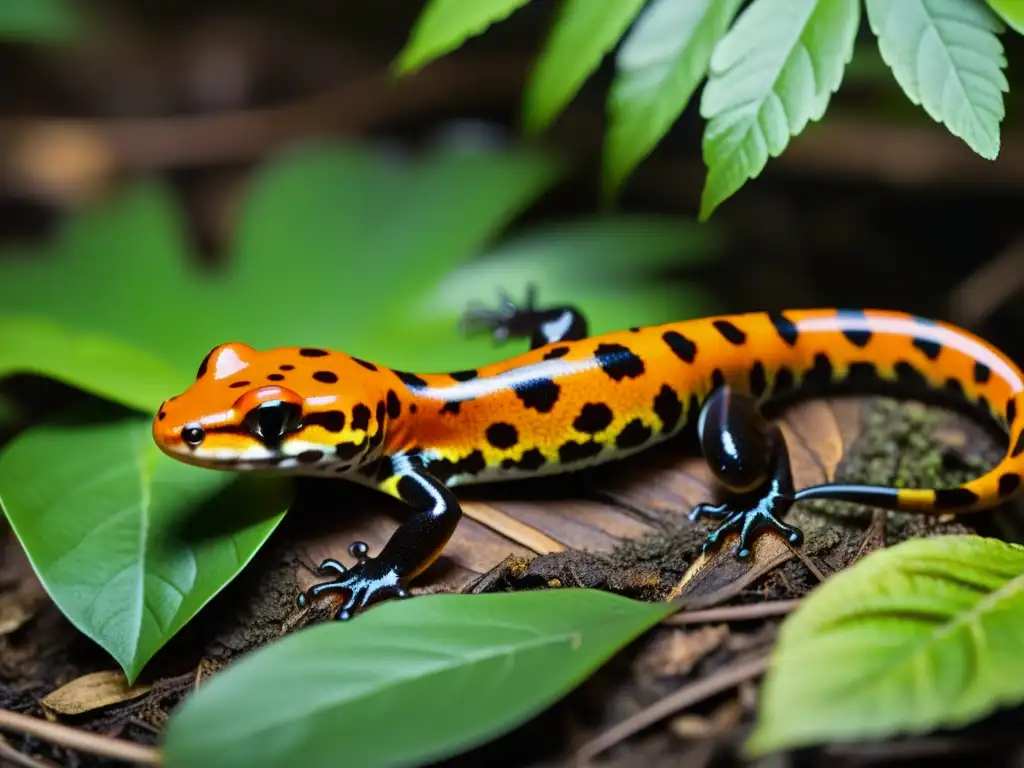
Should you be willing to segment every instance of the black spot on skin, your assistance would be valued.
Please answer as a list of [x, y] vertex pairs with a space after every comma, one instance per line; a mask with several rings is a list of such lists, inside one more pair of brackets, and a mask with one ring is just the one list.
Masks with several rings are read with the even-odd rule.
[[287, 364], [283, 364], [279, 366], [279, 370], [284, 371], [289, 371], [294, 370], [295, 365]]
[[812, 367], [805, 373], [805, 379], [808, 383], [827, 384], [831, 382], [833, 375], [833, 368], [827, 356], [823, 353], [818, 353], [815, 357]]
[[621, 449], [625, 449], [637, 447], [641, 445], [650, 439], [652, 433], [650, 428], [643, 424], [640, 419], [635, 419], [626, 425], [616, 438], [616, 446]]
[[512, 447], [518, 443], [518, 433], [516, 429], [513, 425], [503, 422], [498, 422], [488, 426], [486, 430], [486, 437], [489, 443], [493, 446], [500, 449], [507, 449]]
[[387, 414], [390, 419], [395, 419], [399, 417], [401, 412], [401, 403], [397, 396], [393, 390], [389, 390], [387, 396]]
[[375, 412], [376, 419], [378, 426], [378, 430], [382, 426], [385, 418], [386, 410], [386, 406], [384, 401], [379, 401], [376, 408], [376, 414]]
[[394, 463], [390, 457], [383, 457], [372, 464], [376, 465], [375, 478], [378, 483], [382, 482], [395, 474], [395, 468]]
[[980, 410], [991, 413], [991, 408], [989, 402], [984, 396], [980, 396], [977, 402], [977, 405]]
[[697, 348], [694, 342], [676, 331], [666, 331], [662, 337], [666, 343], [676, 356], [686, 363], [692, 363], [696, 358]]
[[764, 365], [759, 359], [752, 365], [749, 376], [749, 383], [751, 394], [758, 399], [762, 397], [767, 387], [767, 383]]
[[328, 352], [324, 350], [316, 348], [303, 348], [299, 350], [299, 355], [306, 357], [323, 357], [328, 355]]
[[[868, 330], [853, 330], [847, 329], [842, 331], [843, 335], [854, 345], [861, 348], [865, 347], [870, 341], [872, 337], [872, 332]], [[865, 316], [862, 310], [837, 310], [837, 316], [841, 319], [845, 318], [851, 320], [863, 320]]]
[[713, 390], [723, 386], [725, 383], [725, 379], [724, 375], [721, 370], [717, 368], [713, 370], [711, 380]]
[[544, 455], [538, 449], [534, 448], [526, 451], [518, 461], [511, 459], [507, 459], [503, 460], [501, 466], [505, 469], [520, 469], [528, 471], [534, 471], [543, 466], [547, 462]]
[[418, 408], [416, 404], [412, 402], [409, 406], [409, 412], [410, 414], [414, 414], [417, 412]]
[[772, 323], [776, 331], [784, 343], [791, 347], [795, 346], [798, 339], [799, 333], [796, 324], [787, 318], [782, 312], [773, 311], [768, 313], [768, 318]]
[[976, 503], [979, 499], [975, 493], [966, 488], [961, 487], [952, 489], [939, 489], [935, 491], [935, 509], [951, 509], [964, 507], [968, 507]]
[[602, 343], [595, 350], [595, 357], [606, 374], [615, 381], [620, 381], [625, 378], [636, 378], [643, 374], [645, 369], [643, 361], [628, 348], [618, 344]]
[[343, 461], [349, 461], [353, 459], [361, 453], [366, 445], [366, 440], [360, 443], [344, 442], [336, 444], [335, 449], [336, 456]]
[[1016, 492], [1021, 483], [1021, 479], [1019, 475], [1015, 473], [1005, 473], [1000, 477], [998, 487], [999, 495], [1003, 497], [1008, 496]]
[[353, 362], [354, 362], [368, 370], [373, 371], [377, 371], [378, 369], [376, 365], [372, 363], [358, 358], [352, 357]]
[[423, 388], [427, 387], [426, 381], [412, 373], [400, 371], [393, 371], [403, 383], [412, 388]]
[[[854, 385], [862, 384], [867, 385], [874, 383], [879, 379], [878, 371], [875, 365], [869, 362], [863, 361], [858, 361], [849, 365], [846, 375], [846, 381]], [[903, 364], [909, 367], [909, 364]]]
[[345, 416], [341, 411], [334, 410], [325, 412], [313, 412], [308, 414], [303, 417], [303, 423], [307, 426], [316, 425], [333, 432], [339, 432], [344, 428]]
[[370, 409], [365, 405], [360, 403], [354, 406], [352, 413], [351, 428], [354, 430], [365, 430], [368, 428], [371, 415]]
[[974, 381], [979, 384], [984, 384], [989, 380], [991, 373], [990, 368], [981, 362], [976, 362], [974, 368]]
[[559, 458], [562, 463], [570, 463], [593, 457], [600, 453], [602, 449], [602, 444], [591, 441], [580, 443], [576, 441], [568, 441], [559, 447]]
[[382, 423], [378, 428], [376, 432], [369, 436], [367, 449], [371, 452], [377, 448], [383, 441], [384, 437], [384, 431]]
[[1017, 411], [1015, 399], [1011, 397], [1006, 404], [1005, 413], [1006, 423], [1011, 426], [1016, 420]]
[[1017, 439], [1011, 454], [1012, 457], [1015, 457], [1021, 454], [1024, 450], [1024, 429], [1020, 434]]
[[438, 413], [442, 414], [458, 414], [460, 411], [461, 401], [451, 401], [444, 404]]
[[526, 408], [532, 408], [541, 413], [550, 412], [558, 400], [560, 392], [560, 386], [550, 379], [538, 379], [516, 389], [516, 394]]
[[662, 423], [661, 433], [669, 433], [675, 429], [682, 415], [682, 405], [675, 390], [668, 385], [664, 385], [655, 398], [653, 405], [654, 412]]
[[312, 376], [313, 379], [322, 383], [332, 384], [338, 382], [338, 376], [334, 373], [330, 371], [317, 371]]
[[640, 327], [634, 327], [636, 326], [628, 328], [630, 329], [628, 330], [633, 333], [637, 333], [641, 331]]
[[791, 370], [786, 367], [781, 367], [775, 374], [773, 385], [773, 394], [778, 395], [788, 391], [792, 390], [795, 385], [795, 379]]
[[570, 351], [568, 346], [559, 346], [553, 348], [543, 355], [543, 359], [547, 360], [560, 358], [566, 355]]
[[701, 400], [697, 394], [692, 394], [687, 404], [686, 410], [687, 418], [694, 417], [700, 412], [701, 406]]
[[163, 420], [166, 418], [166, 414], [163, 410], [158, 413], [158, 420]]
[[898, 361], [893, 368], [898, 381], [912, 386], [924, 388], [926, 385], [926, 380], [922, 373], [909, 363], [905, 361]]
[[428, 466], [430, 473], [441, 482], [445, 482], [452, 477], [465, 474], [472, 475], [478, 474], [486, 468], [486, 463], [483, 454], [480, 450], [475, 450], [461, 459], [454, 462], [447, 459], [438, 459], [431, 462]]
[[945, 390], [957, 398], [962, 400], [965, 399], [965, 392], [961, 383], [959, 380], [949, 377], [945, 383]]
[[734, 324], [726, 320], [715, 320], [712, 324], [719, 333], [729, 342], [734, 345], [741, 345], [745, 343], [747, 338], [746, 334]]
[[300, 453], [296, 458], [299, 463], [308, 464], [315, 463], [322, 459], [324, 454], [319, 450], [307, 450]]
[[919, 338], [915, 338], [912, 343], [914, 347], [921, 351], [927, 359], [933, 361], [937, 359], [941, 352], [942, 348], [939, 343], [929, 339]]
[[244, 381], [238, 381], [234, 382], [229, 385], [230, 388], [240, 388], [250, 386], [251, 382], [243, 380]]
[[478, 376], [478, 372], [474, 369], [452, 372], [450, 376], [455, 380], [459, 382], [463, 382], [471, 380]]
[[271, 373], [273, 374], [268, 374], [267, 379], [271, 381], [281, 381], [285, 378], [282, 374], [276, 373]]
[[575, 429], [581, 432], [592, 434], [599, 432], [606, 428], [611, 424], [613, 417], [611, 409], [603, 403], [588, 403], [583, 406], [578, 417], [574, 420], [573, 425]]
[[212, 349], [203, 359], [200, 364], [198, 368], [196, 376], [196, 381], [200, 378], [205, 375], [208, 369], [208, 364], [211, 357], [213, 353]]

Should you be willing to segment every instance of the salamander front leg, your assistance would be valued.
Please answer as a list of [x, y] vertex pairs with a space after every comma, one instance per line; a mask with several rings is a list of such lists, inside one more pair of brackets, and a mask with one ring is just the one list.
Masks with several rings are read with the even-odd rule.
[[369, 557], [367, 544], [358, 540], [349, 547], [350, 555], [357, 559], [357, 564], [348, 569], [336, 560], [325, 560], [320, 566], [321, 575], [334, 575], [332, 580], [316, 584], [298, 598], [299, 607], [303, 607], [311, 600], [327, 592], [339, 591], [347, 593], [347, 598], [337, 611], [336, 619], [347, 620], [372, 604], [390, 598], [406, 598], [408, 583], [435, 561], [453, 534], [462, 515], [458, 501], [447, 487], [421, 469], [410, 468], [394, 478], [383, 488], [414, 508], [416, 513], [398, 528], [377, 557]]
[[579, 310], [570, 306], [560, 306], [540, 309], [535, 306], [536, 286], [532, 284], [528, 286], [525, 304], [519, 307], [504, 290], [499, 291], [499, 306], [495, 309], [479, 304], [472, 304], [461, 317], [461, 325], [464, 332], [469, 333], [484, 331], [491, 332], [497, 341], [504, 342], [512, 338], [530, 338], [530, 348], [534, 349], [558, 342], [579, 340], [588, 336], [588, 326], [585, 318]]
[[802, 531], [779, 520], [793, 504], [794, 488], [788, 452], [781, 429], [762, 418], [754, 398], [734, 392], [726, 385], [714, 392], [705, 403], [698, 422], [698, 432], [704, 457], [715, 476], [734, 496], [722, 505], [697, 504], [690, 513], [690, 519], [695, 521], [703, 518], [720, 519], [724, 521], [705, 539], [702, 552], [718, 545], [731, 532], [739, 532], [738, 556], [743, 559], [750, 558], [753, 542], [760, 533], [770, 529], [782, 535], [792, 546], [799, 546], [803, 540]]

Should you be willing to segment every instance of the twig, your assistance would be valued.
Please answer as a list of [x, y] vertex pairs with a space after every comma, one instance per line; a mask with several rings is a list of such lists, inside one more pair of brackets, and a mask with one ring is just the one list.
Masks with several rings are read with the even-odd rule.
[[677, 626], [703, 623], [743, 621], [789, 614], [801, 604], [802, 599], [791, 599], [716, 608], [674, 614], [666, 618], [661, 624]]
[[766, 654], [714, 674], [683, 687], [678, 691], [618, 723], [582, 746], [573, 755], [572, 764], [578, 766], [585, 764], [599, 754], [657, 721], [676, 712], [761, 675], [768, 667], [770, 657]]
[[462, 511], [469, 518], [483, 525], [491, 530], [532, 551], [539, 555], [561, 552], [567, 549], [565, 545], [531, 526], [522, 522], [492, 506], [481, 502], [464, 502]]
[[20, 752], [13, 747], [4, 739], [0, 736], [0, 764], [7, 764], [7, 762], [26, 768], [53, 768], [52, 764], [29, 756]]
[[54, 722], [50, 722], [4, 709], [0, 709], [0, 729], [32, 735], [36, 737], [68, 748], [127, 762], [139, 763], [149, 765], [159, 765], [161, 761], [160, 753], [157, 749], [77, 729]]

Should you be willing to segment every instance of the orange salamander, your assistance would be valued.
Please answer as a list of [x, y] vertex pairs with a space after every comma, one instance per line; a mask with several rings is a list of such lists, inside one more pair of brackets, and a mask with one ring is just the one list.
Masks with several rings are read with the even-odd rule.
[[[739, 557], [749, 557], [754, 536], [771, 528], [796, 547], [802, 543], [802, 532], [781, 520], [793, 503], [805, 499], [834, 499], [903, 511], [960, 513], [988, 509], [1018, 494], [1024, 472], [1024, 420], [1019, 418], [1024, 377], [1016, 364], [984, 340], [952, 325], [895, 311], [816, 309], [725, 315], [589, 336], [585, 317], [573, 307], [535, 308], [532, 293], [523, 307], [504, 296], [498, 309], [473, 308], [464, 317], [471, 329], [491, 331], [496, 339], [530, 338], [530, 351], [481, 368], [445, 373], [409, 373], [326, 349], [292, 346], [260, 351], [239, 342], [220, 344], [201, 362], [194, 384], [162, 404], [153, 422], [153, 437], [162, 450], [179, 461], [212, 469], [331, 476], [367, 484], [405, 502], [414, 511], [374, 558], [362, 541], [349, 546], [356, 563], [349, 569], [333, 558], [320, 565], [326, 580], [299, 597], [300, 604], [330, 590], [346, 595], [336, 617], [346, 619], [381, 599], [407, 596], [408, 583], [435, 561], [451, 537], [462, 514], [453, 486], [570, 472], [634, 454], [690, 428], [695, 432], [706, 462], [729, 496], [723, 505], [699, 504], [689, 515], [722, 520], [704, 544], [710, 548], [731, 532], [739, 533]], [[782, 432], [761, 414], [767, 404], [844, 389], [935, 396], [977, 409], [1009, 434], [1009, 450], [996, 468], [956, 488], [913, 489], [851, 484], [826, 484], [795, 490]]]

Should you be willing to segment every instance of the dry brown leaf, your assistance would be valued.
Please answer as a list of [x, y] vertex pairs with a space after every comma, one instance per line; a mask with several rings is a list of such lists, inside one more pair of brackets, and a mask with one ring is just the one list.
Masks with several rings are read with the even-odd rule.
[[726, 624], [707, 626], [688, 631], [680, 630], [658, 634], [638, 662], [639, 671], [654, 677], [669, 676], [680, 676], [688, 674], [698, 662], [721, 645], [730, 632]]
[[152, 686], [145, 684], [129, 685], [122, 671], [106, 670], [82, 676], [53, 691], [41, 700], [41, 704], [52, 713], [67, 715], [76, 715], [138, 698], [148, 692]]

